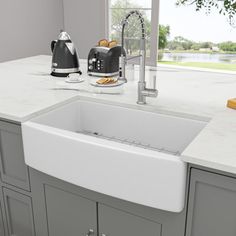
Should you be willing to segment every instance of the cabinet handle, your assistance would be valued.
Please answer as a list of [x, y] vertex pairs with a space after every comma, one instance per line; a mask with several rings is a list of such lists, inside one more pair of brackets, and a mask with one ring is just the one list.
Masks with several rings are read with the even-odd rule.
[[94, 234], [94, 230], [93, 229], [89, 229], [88, 234], [87, 232], [86, 236], [92, 236]]

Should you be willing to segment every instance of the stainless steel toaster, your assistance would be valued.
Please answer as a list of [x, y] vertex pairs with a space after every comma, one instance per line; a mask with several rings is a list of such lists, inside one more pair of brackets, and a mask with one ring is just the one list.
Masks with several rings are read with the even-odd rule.
[[122, 46], [117, 46], [110, 48], [106, 47], [96, 46], [90, 50], [88, 57], [88, 75], [106, 77], [111, 76], [115, 76], [119, 74], [119, 59], [121, 55]]

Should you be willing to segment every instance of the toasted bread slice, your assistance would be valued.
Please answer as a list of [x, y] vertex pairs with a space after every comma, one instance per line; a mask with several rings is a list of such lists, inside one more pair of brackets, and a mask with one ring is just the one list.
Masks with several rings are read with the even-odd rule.
[[108, 40], [104, 39], [103, 39], [98, 42], [98, 46], [104, 47], [108, 47], [109, 43]]
[[114, 47], [118, 45], [118, 42], [115, 40], [110, 41], [108, 44], [109, 49], [110, 48]]
[[112, 84], [117, 82], [117, 80], [112, 78], [101, 78], [103, 79], [99, 79], [99, 80], [95, 82], [98, 84], [103, 85]]

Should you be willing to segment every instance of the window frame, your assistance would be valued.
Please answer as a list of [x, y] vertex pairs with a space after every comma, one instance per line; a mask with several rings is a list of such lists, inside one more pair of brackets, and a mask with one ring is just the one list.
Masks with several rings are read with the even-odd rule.
[[[153, 66], [157, 66], [158, 53], [158, 49], [159, 27], [159, 16], [160, 0], [152, 0], [151, 13], [151, 26], [150, 45], [150, 57], [146, 57], [148, 58], [146, 59], [147, 65]], [[105, 32], [106, 38], [110, 38], [110, 25], [111, 21], [110, 16], [110, 4], [111, 0], [105, 0]], [[138, 63], [137, 59], [136, 61], [133, 61], [133, 63], [138, 64]]]

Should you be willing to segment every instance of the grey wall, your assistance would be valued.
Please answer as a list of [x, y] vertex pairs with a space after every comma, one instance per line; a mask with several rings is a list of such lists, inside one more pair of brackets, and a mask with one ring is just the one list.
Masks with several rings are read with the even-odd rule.
[[50, 44], [51, 40], [56, 39], [59, 33], [60, 29], [64, 28], [71, 36], [78, 49], [78, 51], [80, 58], [87, 58], [89, 49], [96, 44], [98, 40], [105, 37], [105, 4], [106, 0], [0, 0], [0, 62], [26, 57], [42, 54], [50, 54]]
[[[64, 22], [63, 15], [63, 0], [0, 0], [0, 62], [18, 58], [26, 57], [41, 54], [50, 54], [50, 41], [57, 37], [59, 31], [63, 26]], [[86, 0], [79, 0], [84, 1]]]
[[78, 49], [78, 51], [80, 58], [87, 58], [89, 49], [97, 43], [99, 39], [101, 39], [105, 37], [105, 0], [64, 0], [64, 17], [65, 29], [71, 36]]

